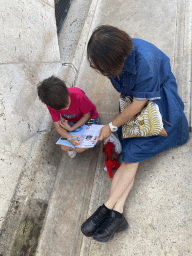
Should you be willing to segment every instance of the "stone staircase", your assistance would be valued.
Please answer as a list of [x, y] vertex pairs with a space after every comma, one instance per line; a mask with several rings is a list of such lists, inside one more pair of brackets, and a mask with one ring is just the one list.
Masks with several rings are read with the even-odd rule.
[[[37, 250], [36, 256], [64, 255], [69, 256], [110, 256], [117, 255], [122, 256], [133, 255], [146, 256], [159, 256], [164, 255], [177, 256], [181, 255], [186, 256], [192, 255], [191, 221], [192, 207], [191, 185], [192, 177], [191, 171], [192, 157], [191, 151], [192, 141], [190, 133], [190, 138], [184, 146], [171, 149], [145, 162], [141, 163], [137, 174], [135, 184], [128, 198], [124, 213], [131, 227], [126, 231], [115, 236], [113, 240], [105, 244], [96, 242], [91, 238], [84, 237], [81, 233], [80, 228], [82, 222], [96, 210], [107, 198], [109, 192], [111, 181], [103, 170], [104, 164], [104, 156], [102, 152], [102, 146], [87, 151], [71, 160], [64, 154], [60, 164], [54, 188], [49, 204], [46, 219]], [[145, 39], [155, 44], [170, 57], [173, 71], [177, 78], [179, 93], [185, 103], [185, 112], [191, 127], [191, 19], [192, 7], [190, 1], [170, 1], [166, 2], [152, 1], [139, 2], [131, 1], [105, 1], [92, 1], [75, 54], [73, 62], [78, 68], [78, 76], [75, 85], [86, 91], [87, 95], [93, 100], [99, 111], [102, 124], [108, 123], [118, 112], [118, 95], [112, 87], [107, 79], [98, 74], [87, 65], [85, 44], [93, 28], [100, 24], [109, 24], [117, 26], [130, 32], [131, 36]], [[74, 78], [71, 72], [71, 78], [71, 82]], [[58, 41], [62, 41], [61, 35]]]

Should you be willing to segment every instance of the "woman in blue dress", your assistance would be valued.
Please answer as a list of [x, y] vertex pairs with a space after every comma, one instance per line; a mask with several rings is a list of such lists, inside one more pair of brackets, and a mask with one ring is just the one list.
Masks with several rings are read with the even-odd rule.
[[[83, 224], [81, 228], [84, 235], [93, 237], [96, 241], [106, 242], [112, 239], [115, 233], [124, 230], [129, 226], [123, 214], [123, 208], [127, 197], [133, 185], [139, 162], [146, 160], [172, 147], [186, 143], [189, 134], [188, 123], [184, 113], [184, 105], [177, 92], [177, 86], [175, 77], [171, 71], [170, 60], [165, 54], [152, 44], [146, 41], [139, 39], [131, 39], [127, 33], [115, 27], [104, 25], [95, 29], [88, 43], [87, 52], [90, 66], [109, 78], [112, 84], [117, 91], [127, 96], [131, 96], [133, 99], [132, 103], [127, 107], [113, 120], [108, 124], [103, 127], [100, 133], [100, 139], [101, 141], [109, 137], [111, 133], [117, 130], [122, 146], [122, 163], [120, 167], [116, 172], [112, 181], [110, 193], [108, 200], [93, 213]], [[158, 105], [163, 120], [168, 121], [163, 125], [168, 135], [167, 137], [157, 136], [130, 138], [121, 140], [121, 126], [141, 111], [148, 100], [152, 100]]]

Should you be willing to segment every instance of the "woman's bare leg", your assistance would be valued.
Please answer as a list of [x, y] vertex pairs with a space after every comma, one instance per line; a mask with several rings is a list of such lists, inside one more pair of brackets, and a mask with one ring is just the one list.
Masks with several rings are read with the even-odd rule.
[[109, 197], [107, 201], [105, 202], [105, 206], [110, 209], [113, 209], [118, 211], [121, 212], [123, 211], [123, 207], [127, 197], [133, 185], [135, 176], [138, 168], [139, 163], [126, 163], [124, 161], [116, 172], [112, 181], [112, 183]]
[[123, 213], [124, 207], [124, 205], [129, 193], [132, 188], [134, 183], [134, 178], [131, 183], [128, 187], [125, 192], [115, 205], [113, 208], [113, 210], [117, 211], [121, 213]]

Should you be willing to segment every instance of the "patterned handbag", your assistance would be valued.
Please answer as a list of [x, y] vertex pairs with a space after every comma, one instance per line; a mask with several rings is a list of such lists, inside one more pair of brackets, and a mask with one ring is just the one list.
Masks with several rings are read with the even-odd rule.
[[[142, 111], [135, 116], [124, 124], [122, 126], [122, 139], [134, 137], [146, 137], [154, 135], [164, 136], [166, 137], [167, 136], [167, 132], [166, 131], [163, 127], [163, 123], [161, 114], [158, 106], [155, 102], [150, 100], [151, 101], [148, 101], [146, 106], [142, 109]], [[132, 103], [132, 98], [127, 96], [125, 97], [121, 97], [120, 100], [120, 112], [122, 112], [128, 105]]]

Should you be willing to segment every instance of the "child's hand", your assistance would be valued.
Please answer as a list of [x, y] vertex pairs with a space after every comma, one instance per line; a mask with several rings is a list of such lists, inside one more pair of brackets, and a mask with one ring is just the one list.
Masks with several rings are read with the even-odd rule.
[[68, 124], [67, 120], [60, 120], [59, 122], [60, 126], [66, 130], [67, 131], [73, 131], [72, 127], [69, 125]]
[[[80, 145], [81, 144], [81, 140], [70, 140], [71, 143], [75, 146]], [[73, 138], [77, 138], [81, 139], [81, 137], [79, 136], [72, 136]]]

